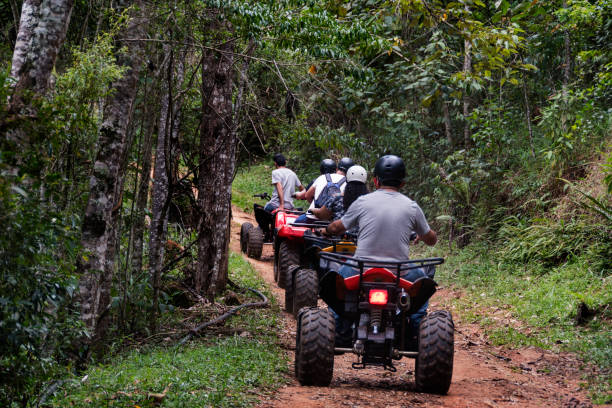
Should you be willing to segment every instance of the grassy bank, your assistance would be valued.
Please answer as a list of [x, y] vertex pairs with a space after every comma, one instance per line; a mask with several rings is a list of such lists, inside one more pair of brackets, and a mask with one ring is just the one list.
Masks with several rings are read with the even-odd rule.
[[[473, 245], [450, 254], [447, 245], [441, 243], [434, 248], [419, 247], [414, 256], [444, 256], [447, 262], [439, 268], [435, 279], [442, 285], [459, 292], [460, 296], [437, 300], [453, 308], [463, 321], [479, 324], [493, 344], [511, 347], [535, 346], [555, 351], [567, 351], [575, 353], [584, 361], [598, 366], [599, 375], [594, 378], [585, 378], [585, 383], [597, 403], [609, 403], [612, 389], [612, 323], [612, 280], [610, 276], [604, 277], [592, 267], [593, 260], [587, 256], [575, 257], [555, 267], [545, 267], [539, 262], [520, 263], [504, 261], [501, 255], [502, 249], [485, 244]], [[578, 307], [583, 303], [596, 314], [579, 323], [577, 319]]]
[[[283, 383], [284, 373], [287, 369], [285, 356], [272, 329], [280, 324], [280, 310], [269, 290], [250, 265], [240, 255], [232, 254], [230, 258], [230, 278], [241, 286], [255, 288], [264, 292], [272, 302], [272, 307], [265, 309], [247, 309], [226, 321], [224, 333], [231, 332], [235, 333], [230, 335], [208, 331], [205, 336], [192, 341], [182, 347], [175, 347], [176, 339], [168, 346], [148, 346], [136, 347], [110, 358], [106, 363], [92, 367], [60, 388], [51, 402], [51, 406], [58, 407], [74, 406], [79, 407], [151, 407], [155, 406], [170, 407], [197, 406], [244, 407], [253, 405], [262, 393], [270, 393]], [[256, 300], [247, 294], [241, 297], [242, 302]], [[205, 316], [205, 320], [213, 317]]]

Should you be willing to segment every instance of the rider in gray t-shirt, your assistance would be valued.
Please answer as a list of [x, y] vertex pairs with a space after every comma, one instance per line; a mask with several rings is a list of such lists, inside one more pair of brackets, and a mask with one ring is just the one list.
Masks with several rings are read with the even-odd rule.
[[343, 226], [347, 229], [359, 226], [358, 246], [354, 257], [381, 261], [400, 261], [409, 259], [410, 236], [414, 231], [419, 236], [425, 236], [431, 230], [420, 207], [413, 201], [399, 192], [383, 188], [367, 195], [362, 196], [357, 199], [341, 219]]
[[297, 187], [300, 191], [305, 190], [297, 176], [293, 171], [285, 167], [286, 161], [285, 157], [282, 154], [278, 153], [273, 158], [276, 169], [272, 171], [272, 180], [271, 184], [275, 187], [270, 201], [265, 205], [264, 209], [270, 212], [277, 208], [281, 207], [285, 209], [293, 209], [293, 196]]
[[[358, 226], [359, 232], [355, 257], [381, 261], [403, 261], [409, 258], [410, 235], [414, 232], [418, 235], [414, 243], [421, 241], [433, 246], [437, 241], [437, 235], [429, 226], [421, 209], [416, 203], [398, 191], [403, 184], [405, 173], [405, 166], [401, 158], [393, 155], [387, 155], [378, 159], [375, 166], [374, 181], [377, 191], [361, 197], [353, 203], [345, 215], [339, 220], [318, 231], [326, 235], [340, 235], [350, 228]], [[341, 346], [350, 330], [350, 323], [336, 315], [337, 344]], [[416, 333], [421, 319], [426, 314], [427, 302], [422, 308], [410, 317], [410, 333]], [[409, 270], [403, 277], [411, 281], [426, 276], [422, 268]], [[345, 265], [337, 272], [345, 278], [360, 273], [353, 268]], [[413, 348], [416, 341], [413, 334]]]

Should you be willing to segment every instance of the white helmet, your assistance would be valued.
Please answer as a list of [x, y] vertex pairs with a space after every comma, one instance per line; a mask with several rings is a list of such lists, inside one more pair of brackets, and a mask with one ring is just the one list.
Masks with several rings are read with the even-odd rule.
[[367, 180], [367, 172], [363, 167], [358, 165], [354, 165], [349, 168], [346, 174], [346, 180], [347, 182], [358, 181], [365, 184]]

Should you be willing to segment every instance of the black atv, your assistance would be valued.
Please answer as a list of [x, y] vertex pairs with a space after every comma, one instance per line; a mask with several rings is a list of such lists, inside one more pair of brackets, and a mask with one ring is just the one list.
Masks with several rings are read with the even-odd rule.
[[[264, 243], [272, 243], [274, 239], [274, 214], [265, 210], [261, 204], [253, 203], [254, 213], [258, 226], [254, 227], [249, 221], [242, 224], [240, 234], [240, 243], [241, 251], [251, 258], [260, 259], [262, 252]], [[268, 193], [254, 194], [253, 197], [267, 200], [271, 200]]]
[[319, 279], [326, 273], [328, 262], [326, 261], [321, 262], [319, 255], [320, 251], [352, 255], [356, 250], [355, 237], [347, 235], [340, 238], [336, 237], [324, 237], [316, 235], [310, 231], [304, 233], [303, 242], [303, 250], [300, 257], [300, 264], [291, 265], [288, 269], [285, 290], [285, 311], [293, 313], [296, 318], [301, 307], [316, 307], [319, 294]]
[[[454, 349], [454, 325], [449, 311], [435, 311], [423, 317], [417, 333], [411, 333], [409, 327], [409, 317], [420, 309], [435, 292], [437, 284], [430, 276], [432, 268], [444, 262], [443, 258], [437, 258], [396, 262], [377, 262], [351, 257], [341, 253], [319, 252], [320, 258], [330, 263], [327, 274], [320, 279], [320, 296], [341, 317], [350, 324], [350, 339], [346, 347], [335, 347], [336, 335], [334, 317], [329, 308], [304, 307], [299, 311], [297, 321], [295, 363], [295, 374], [301, 385], [328, 386], [333, 376], [334, 353], [355, 353], [358, 360], [351, 366], [357, 370], [373, 365], [392, 371], [396, 371], [392, 361], [407, 357], [416, 359], [415, 376], [417, 390], [441, 394], [446, 394], [451, 384]], [[358, 274], [345, 278], [336, 272], [337, 265], [347, 265], [358, 270]], [[428, 276], [410, 280], [410, 271], [423, 267]], [[416, 345], [411, 339], [416, 335]]]

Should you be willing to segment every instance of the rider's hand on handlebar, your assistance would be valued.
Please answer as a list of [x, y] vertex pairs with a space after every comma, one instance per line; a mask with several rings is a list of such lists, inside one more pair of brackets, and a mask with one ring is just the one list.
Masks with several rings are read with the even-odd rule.
[[314, 231], [315, 235], [320, 236], [329, 236], [331, 235], [327, 232], [326, 228], [315, 228]]

